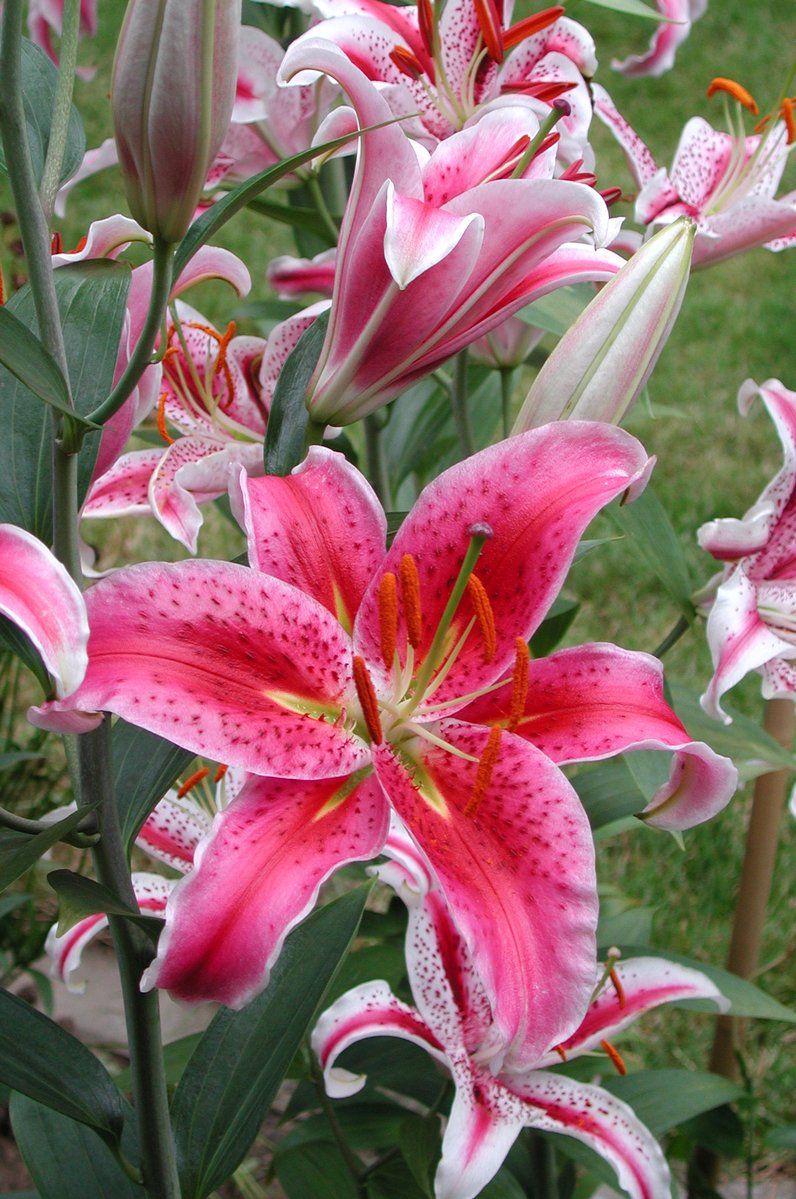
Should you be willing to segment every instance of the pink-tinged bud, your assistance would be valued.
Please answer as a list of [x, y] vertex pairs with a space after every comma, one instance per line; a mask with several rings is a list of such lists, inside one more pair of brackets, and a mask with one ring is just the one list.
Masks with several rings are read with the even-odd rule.
[[516, 420], [512, 433], [520, 433], [549, 422], [569, 418], [619, 423], [640, 394], [666, 342], [680, 308], [688, 280], [696, 228], [693, 222], [683, 217], [659, 231], [634, 254], [624, 267], [605, 285], [562, 338], [536, 377]]
[[116, 142], [130, 209], [136, 220], [158, 238], [173, 244], [183, 237], [195, 213], [209, 167], [228, 128], [235, 95], [242, 0], [130, 0], [116, 51], [112, 80], [112, 107]]

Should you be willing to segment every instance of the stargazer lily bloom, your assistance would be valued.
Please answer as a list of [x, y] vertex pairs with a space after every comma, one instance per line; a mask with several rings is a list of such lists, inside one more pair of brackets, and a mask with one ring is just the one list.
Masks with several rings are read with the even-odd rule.
[[748, 379], [739, 390], [738, 401], [740, 412], [745, 415], [758, 394], [773, 421], [783, 449], [783, 466], [742, 519], [724, 518], [705, 523], [698, 532], [699, 545], [727, 565], [708, 588], [708, 600], [712, 600], [706, 628], [715, 671], [701, 702], [707, 713], [729, 724], [731, 719], [721, 706], [721, 697], [751, 671], [759, 670], [763, 675], [762, 692], [765, 698], [785, 697], [796, 700], [796, 541], [794, 518], [796, 507], [796, 392], [789, 391], [779, 380], [771, 379], [760, 385]]
[[692, 23], [705, 14], [708, 0], [656, 0], [656, 6], [661, 15], [668, 19], [657, 26], [647, 51], [638, 55], [634, 54], [621, 61], [613, 60], [611, 64], [613, 69], [631, 77], [659, 76], [672, 68], [678, 48], [689, 36]]
[[[618, 270], [622, 260], [609, 251], [578, 242], [583, 235], [603, 246], [611, 227], [603, 197], [587, 185], [553, 177], [556, 148], [527, 107], [517, 101], [485, 113], [439, 145], [422, 167], [415, 147], [395, 123], [368, 132], [360, 140], [355, 175], [340, 234], [331, 316], [325, 341], [308, 390], [309, 411], [317, 423], [348, 424], [377, 408], [533, 299], [573, 280], [607, 280]], [[353, 103], [359, 127], [373, 126], [392, 119], [383, 96], [337, 47], [318, 38], [299, 39], [287, 52], [282, 69], [284, 79], [305, 78], [307, 71], [324, 71], [340, 82]], [[335, 119], [335, 134], [350, 126], [350, 109]]]
[[796, 192], [775, 198], [792, 142], [792, 107], [783, 109], [782, 120], [770, 121], [763, 132], [746, 136], [742, 115], [745, 108], [757, 115], [757, 106], [747, 91], [729, 79], [713, 80], [707, 94], [722, 90], [738, 100], [736, 115], [727, 110], [730, 132], [716, 131], [701, 116], [690, 119], [683, 130], [670, 173], [657, 165], [650, 150], [617, 110], [606, 90], [598, 85], [593, 86], [595, 112], [611, 130], [624, 151], [639, 189], [635, 207], [635, 220], [650, 229], [670, 223], [685, 214], [698, 223], [693, 256], [693, 268], [706, 266], [759, 245], [777, 251], [796, 244]]
[[[262, 988], [287, 932], [311, 909], [321, 882], [343, 863], [376, 856], [385, 842], [390, 810], [398, 811], [435, 868], [494, 1004], [497, 1034], [519, 1063], [536, 1061], [550, 1039], [537, 1028], [533, 999], [541, 985], [559, 990], [562, 1040], [578, 1017], [572, 1006], [591, 989], [596, 903], [592, 837], [576, 794], [548, 755], [514, 730], [530, 702], [527, 642], [562, 584], [582, 531], [611, 498], [641, 489], [652, 465], [638, 441], [611, 426], [567, 421], [492, 446], [449, 470], [426, 488], [386, 553], [384, 512], [363, 477], [341, 456], [317, 446], [291, 476], [250, 478], [241, 472], [231, 499], [248, 535], [251, 568], [207, 561], [131, 566], [99, 582], [87, 596], [92, 633], [88, 677], [75, 696], [39, 708], [39, 721], [52, 727], [105, 708], [186, 747], [254, 773], [197, 856], [197, 869], [173, 893], [157, 960], [147, 978], [189, 1002], [212, 998], [240, 1007]], [[734, 789], [732, 765], [693, 743], [654, 685], [646, 657], [599, 646], [599, 656], [564, 673], [565, 706], [538, 662], [529, 674], [543, 679], [538, 705], [551, 693], [551, 744], [568, 748], [570, 760], [654, 745], [675, 751], [672, 788], [684, 810], [705, 800], [720, 808]], [[459, 718], [459, 712], [509, 678], [512, 712], [490, 724]], [[567, 896], [556, 930], [540, 917], [541, 895], [556, 896], [565, 885]], [[545, 961], [544, 983], [534, 966]]]
[[472, 116], [487, 105], [520, 95], [535, 101], [542, 116], [555, 100], [565, 95], [569, 110], [559, 124], [561, 158], [568, 164], [583, 158], [593, 165], [593, 155], [587, 140], [592, 111], [587, 81], [597, 69], [594, 41], [583, 26], [563, 15], [563, 6], [548, 7], [512, 24], [513, 0], [447, 0], [441, 6], [422, 0], [416, 5], [397, 7], [381, 0], [315, 0], [314, 8], [326, 18], [302, 36], [334, 42], [372, 80], [376, 82], [394, 115], [409, 118], [403, 128], [430, 148], [465, 126]]
[[[523, 1126], [574, 1136], [606, 1159], [616, 1172], [621, 1187], [634, 1199], [669, 1199], [670, 1173], [659, 1145], [627, 1104], [602, 1089], [541, 1068], [594, 1049], [604, 1049], [621, 1070], [624, 1064], [609, 1041], [643, 1013], [666, 1002], [707, 997], [726, 1011], [726, 1000], [702, 972], [654, 957], [631, 959], [592, 971], [593, 998], [582, 1007], [573, 1032], [561, 1043], [552, 1029], [557, 1025], [556, 1009], [563, 996], [554, 988], [544, 988], [535, 1000], [552, 1033], [546, 1050], [535, 1061], [515, 1070], [510, 1059], [495, 1065], [484, 1047], [491, 1023], [491, 1003], [443, 895], [426, 861], [396, 822], [384, 850], [391, 860], [374, 872], [400, 895], [409, 911], [406, 945], [407, 967], [415, 1008], [398, 999], [383, 980], [362, 984], [340, 997], [321, 1017], [312, 1035], [312, 1046], [321, 1063], [328, 1095], [341, 1099], [359, 1092], [367, 1080], [336, 1065], [339, 1057], [350, 1045], [374, 1036], [397, 1037], [419, 1045], [451, 1072], [456, 1089], [434, 1182], [435, 1199], [473, 1199], [496, 1173]], [[557, 903], [547, 911], [552, 924], [558, 921]]]
[[25, 633], [38, 651], [53, 682], [56, 696], [62, 699], [76, 689], [83, 680], [87, 664], [88, 623], [83, 595], [65, 568], [42, 542], [26, 531], [12, 524], [0, 524], [0, 612]]
[[168, 324], [157, 425], [166, 447], [129, 451], [92, 484], [82, 516], [104, 518], [152, 513], [173, 537], [194, 553], [203, 519], [199, 505], [227, 493], [229, 467], [237, 463], [253, 474], [263, 473], [263, 443], [273, 391], [285, 360], [305, 330], [329, 304], [317, 304], [277, 325], [267, 339], [253, 336], [236, 336], [233, 321], [222, 335], [186, 303], [176, 302]]

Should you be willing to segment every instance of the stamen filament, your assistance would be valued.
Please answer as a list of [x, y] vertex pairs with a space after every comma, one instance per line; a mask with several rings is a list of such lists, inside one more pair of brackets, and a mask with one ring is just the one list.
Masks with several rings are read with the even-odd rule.
[[611, 1043], [606, 1040], [601, 1040], [600, 1045], [609, 1057], [619, 1074], [624, 1076], [628, 1073], [624, 1062], [619, 1052]]
[[478, 758], [456, 747], [430, 731], [427, 726], [414, 724], [413, 722], [406, 722], [402, 727], [451, 754], [464, 760], [475, 763], [480, 762]]
[[516, 730], [524, 714], [528, 691], [529, 677], [529, 661], [530, 657], [528, 645], [522, 638], [518, 637], [515, 642], [515, 662], [512, 677], [512, 683], [511, 706], [507, 726], [507, 730], [512, 732]]
[[380, 581], [378, 593], [378, 604], [380, 639], [380, 644], [383, 662], [387, 669], [391, 669], [394, 659], [397, 642], [398, 608], [397, 585], [396, 575], [392, 572], [386, 572]]
[[468, 818], [475, 816], [491, 780], [493, 771], [499, 755], [502, 732], [500, 726], [494, 725], [490, 730], [489, 737], [478, 764], [474, 786], [463, 813]]
[[196, 771], [186, 779], [177, 791], [177, 798], [184, 798], [193, 788], [209, 775], [210, 771], [207, 766], [203, 766]]
[[[472, 617], [442, 666], [424, 692], [424, 700], [435, 694], [450, 672], [476, 623], [475, 617]], [[444, 707], [449, 706], [449, 701], [444, 701], [434, 707]], [[458, 695], [456, 701], [457, 705], [459, 701]], [[424, 711], [426, 706], [424, 702]]]
[[483, 658], [485, 665], [493, 659], [497, 645], [497, 635], [494, 614], [488, 594], [483, 584], [474, 572], [470, 577], [467, 585], [470, 598], [484, 641]]
[[381, 744], [383, 736], [377, 697], [364, 660], [361, 656], [355, 655], [353, 659], [353, 675], [356, 690], [367, 729], [374, 744]]
[[[500, 689], [505, 686], [506, 680], [501, 679], [484, 687], [463, 695], [457, 696], [455, 701], [457, 705], [465, 703], [468, 703]], [[451, 700], [430, 704], [424, 704], [423, 709], [424, 713], [430, 713], [438, 709], [443, 709], [450, 706]], [[435, 679], [433, 687], [435, 689], [437, 685], [437, 679]], [[431, 688], [426, 694], [430, 694], [432, 690]]]
[[402, 556], [399, 570], [401, 588], [407, 632], [407, 637], [410, 644], [415, 649], [419, 646], [422, 636], [422, 613], [420, 580], [416, 562], [411, 554], [407, 553]]

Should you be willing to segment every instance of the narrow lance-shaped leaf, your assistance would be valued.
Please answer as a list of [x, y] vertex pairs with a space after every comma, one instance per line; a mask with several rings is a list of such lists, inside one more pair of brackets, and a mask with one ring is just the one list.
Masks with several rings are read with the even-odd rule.
[[[49, 142], [58, 72], [55, 66], [41, 49], [26, 39], [21, 40], [21, 58], [22, 89], [27, 137], [33, 171], [38, 184], [41, 180]], [[61, 170], [60, 183], [64, 183], [80, 168], [85, 151], [85, 136], [81, 119], [77, 109], [71, 105], [65, 150]], [[7, 172], [4, 150], [0, 141], [0, 170]]]
[[0, 830], [0, 889], [4, 889], [28, 870], [54, 845], [75, 830], [90, 809], [83, 808], [50, 826], [47, 830], [34, 835], [7, 829]]
[[264, 447], [265, 474], [285, 476], [305, 457], [305, 438], [310, 416], [305, 401], [309, 383], [322, 349], [329, 318], [328, 311], [321, 314], [304, 333], [288, 358], [277, 382], [270, 411]]
[[195, 755], [156, 735], [134, 726], [120, 719], [113, 726], [112, 751], [114, 789], [124, 845], [129, 851], [141, 827], [152, 810], [193, 759]]

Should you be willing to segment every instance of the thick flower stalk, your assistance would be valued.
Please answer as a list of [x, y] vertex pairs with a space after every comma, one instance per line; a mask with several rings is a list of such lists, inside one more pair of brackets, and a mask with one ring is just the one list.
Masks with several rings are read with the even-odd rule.
[[[693, 741], [663, 699], [657, 662], [610, 646], [584, 647], [528, 666], [527, 644], [562, 583], [583, 530], [604, 503], [644, 486], [651, 464], [637, 440], [610, 426], [568, 421], [507, 440], [448, 470], [425, 490], [386, 553], [385, 517], [368, 483], [342, 457], [318, 446], [288, 478], [238, 476], [232, 504], [247, 532], [251, 568], [212, 562], [143, 565], [119, 571], [92, 588], [87, 597], [92, 631], [88, 677], [75, 696], [40, 708], [39, 719], [54, 727], [105, 708], [202, 754], [254, 773], [197, 855], [197, 868], [172, 894], [158, 957], [148, 979], [189, 1001], [213, 998], [241, 1007], [263, 986], [288, 930], [310, 910], [322, 881], [339, 865], [379, 854], [387, 835], [390, 810], [397, 810], [432, 863], [495, 1007], [495, 1041], [525, 1066], [547, 1048], [549, 1029], [538, 1024], [539, 988], [560, 996], [558, 1040], [569, 1034], [591, 989], [596, 911], [592, 839], [582, 806], [553, 759], [582, 760], [638, 748], [674, 751], [673, 773], [651, 805], [682, 826], [726, 804], [736, 784], [732, 765]], [[541, 918], [542, 895], [553, 901], [562, 886], [568, 897], [556, 930]], [[485, 720], [472, 707], [497, 697]]]
[[[643, 1013], [666, 1002], [709, 997], [724, 1011], [728, 1005], [713, 983], [698, 971], [653, 957], [632, 959], [592, 971], [593, 997], [576, 1027], [563, 1042], [556, 1038], [553, 1013], [562, 995], [548, 990], [543, 1001], [552, 1034], [545, 1052], [523, 1069], [512, 1069], [509, 1061], [494, 1067], [483, 1050], [484, 1034], [490, 1023], [490, 1001], [430, 868], [396, 821], [384, 850], [391, 860], [374, 872], [406, 902], [409, 914], [406, 942], [407, 969], [415, 1007], [397, 998], [383, 980], [363, 984], [342, 995], [321, 1017], [312, 1035], [312, 1046], [322, 1065], [327, 1093], [342, 1098], [359, 1092], [367, 1080], [336, 1065], [345, 1048], [369, 1037], [396, 1037], [417, 1044], [450, 1071], [456, 1089], [434, 1182], [435, 1199], [473, 1199], [497, 1172], [523, 1126], [573, 1136], [604, 1157], [615, 1170], [620, 1186], [633, 1199], [669, 1199], [671, 1181], [665, 1158], [653, 1136], [626, 1104], [602, 1089], [544, 1069], [585, 1052], [602, 1049], [623, 1069], [621, 1059], [609, 1041]], [[558, 920], [557, 904], [547, 912], [552, 924]]]
[[762, 132], [747, 135], [744, 128], [744, 110], [757, 114], [757, 105], [747, 91], [730, 80], [714, 80], [708, 92], [725, 91], [737, 100], [735, 115], [726, 110], [730, 132], [717, 131], [701, 117], [693, 117], [684, 128], [670, 171], [658, 166], [650, 150], [619, 113], [604, 88], [594, 85], [595, 112], [612, 131], [624, 151], [639, 189], [635, 207], [635, 220], [651, 229], [670, 223], [685, 214], [698, 224], [693, 257], [693, 268], [703, 267], [759, 245], [777, 251], [796, 244], [796, 192], [775, 198], [793, 140], [792, 109], [783, 108], [782, 120], [769, 120]]
[[[374, 410], [533, 299], [567, 282], [610, 279], [622, 263], [618, 256], [577, 239], [587, 238], [601, 247], [609, 235], [608, 211], [600, 194], [584, 184], [552, 177], [555, 167], [555, 135], [546, 136], [528, 107], [516, 102], [485, 113], [438, 146], [422, 167], [414, 146], [394, 122], [361, 138], [353, 185], [340, 234], [331, 316], [324, 346], [307, 395], [311, 415], [317, 423], [348, 424]], [[305, 77], [308, 70], [327, 72], [344, 86], [362, 128], [391, 120], [390, 110], [381, 94], [337, 47], [314, 37], [293, 44], [281, 68], [285, 79]]]
[[722, 518], [703, 524], [698, 533], [699, 545], [727, 565], [710, 587], [707, 632], [715, 672], [701, 702], [709, 714], [729, 724], [730, 718], [721, 706], [721, 697], [751, 671], [758, 670], [763, 675], [762, 692], [766, 699], [778, 697], [796, 699], [796, 513], [796, 392], [788, 391], [779, 380], [771, 379], [759, 386], [750, 379], [742, 385], [738, 397], [739, 410], [746, 415], [756, 395], [760, 396], [776, 428], [783, 450], [783, 466], [742, 519]]
[[658, 76], [673, 68], [677, 49], [689, 36], [692, 23], [699, 19], [707, 9], [707, 0], [656, 0], [656, 6], [662, 17], [668, 18], [656, 27], [647, 52], [632, 55], [621, 61], [613, 60], [611, 64], [613, 69], [631, 77]]
[[182, 238], [193, 218], [210, 166], [228, 129], [235, 96], [241, 0], [129, 0], [114, 62], [111, 93], [115, 138], [128, 201], [134, 218], [162, 242], [175, 243]]

